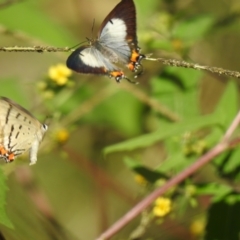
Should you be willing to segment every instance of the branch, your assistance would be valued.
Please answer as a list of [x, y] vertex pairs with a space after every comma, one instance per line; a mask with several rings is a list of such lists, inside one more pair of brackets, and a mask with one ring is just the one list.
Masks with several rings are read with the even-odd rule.
[[107, 230], [98, 237], [97, 240], [107, 240], [119, 231], [148, 207], [152, 204], [153, 201], [157, 199], [161, 195], [162, 195], [172, 187], [180, 183], [199, 169], [219, 155], [226, 150], [235, 146], [240, 143], [240, 139], [238, 138], [231, 141], [229, 140], [230, 136], [238, 126], [240, 122], [240, 110], [237, 115], [234, 119], [232, 123], [229, 127], [223, 139], [212, 149], [201, 157], [195, 162], [190, 166], [171, 179], [163, 186], [157, 189], [140, 202], [127, 213]]
[[11, 47], [0, 47], [0, 52], [35, 52], [39, 53], [48, 52], [66, 52], [73, 51], [72, 49], [68, 47], [62, 48], [53, 47], [45, 46], [47, 47], [40, 46], [26, 47], [15, 46]]
[[[190, 68], [198, 70], [204, 70], [209, 72], [227, 76], [229, 77], [240, 78], [240, 72], [236, 71], [233, 71], [221, 68], [201, 65], [194, 63], [189, 63], [184, 61], [173, 59], [155, 58], [151, 58], [148, 54], [145, 59], [146, 60], [151, 61], [155, 61], [160, 62], [165, 65], [177, 67]], [[11, 47], [0, 47], [0, 52], [36, 52], [40, 53], [47, 52], [71, 52], [76, 50], [68, 47], [66, 47], [61, 48], [45, 46], [47, 47], [42, 46], [24, 47], [18, 46], [15, 46]]]
[[[201, 65], [194, 63], [190, 63], [183, 61], [174, 59], [154, 58], [150, 58], [148, 55], [145, 59], [145, 60], [154, 61], [160, 62], [165, 65], [177, 67], [190, 68], [198, 70], [204, 70], [209, 72], [227, 76], [229, 77], [240, 78], [240, 72], [236, 71], [233, 71], [221, 68]], [[40, 53], [47, 52], [68, 52], [76, 50], [68, 47], [61, 48], [45, 46], [47, 47], [40, 46], [26, 47], [16, 46], [12, 46], [14, 47], [0, 47], [0, 52], [36, 52]]]
[[209, 72], [214, 73], [221, 75], [224, 75], [230, 77], [240, 78], [240, 72], [223, 69], [224, 68], [213, 67], [201, 65], [194, 63], [189, 63], [184, 61], [172, 59], [156, 58], [151, 58], [147, 56], [145, 59], [145, 60], [154, 61], [160, 62], [165, 65], [177, 67], [190, 68], [198, 70], [204, 70]]

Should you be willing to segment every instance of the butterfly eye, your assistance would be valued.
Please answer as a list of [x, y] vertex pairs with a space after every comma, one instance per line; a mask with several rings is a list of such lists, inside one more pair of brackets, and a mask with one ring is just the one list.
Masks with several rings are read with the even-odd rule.
[[42, 124], [42, 129], [45, 131], [47, 131], [48, 127], [46, 124]]

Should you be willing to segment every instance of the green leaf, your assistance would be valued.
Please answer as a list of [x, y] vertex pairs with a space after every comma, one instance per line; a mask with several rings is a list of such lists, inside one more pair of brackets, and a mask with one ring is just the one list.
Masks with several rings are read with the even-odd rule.
[[168, 77], [161, 76], [157, 77], [156, 76], [152, 78], [150, 82], [153, 95], [158, 97], [159, 99], [163, 94], [167, 94], [175, 92], [178, 90], [178, 87], [174, 84], [172, 82]]
[[13, 225], [7, 215], [5, 210], [6, 200], [6, 194], [7, 190], [6, 183], [6, 178], [2, 170], [2, 168], [0, 168], [0, 223], [12, 229], [14, 228]]
[[215, 164], [219, 167], [223, 166], [221, 165], [224, 164], [226, 158], [228, 157], [230, 150], [228, 151], [226, 151], [222, 153], [215, 158], [213, 162]]
[[215, 202], [221, 201], [222, 199], [226, 197], [226, 195], [232, 192], [232, 188], [230, 186], [222, 184], [216, 183], [210, 183], [208, 184], [203, 184], [203, 185], [198, 187], [196, 193], [196, 194], [203, 195], [213, 195], [212, 201]]
[[228, 127], [233, 120], [237, 113], [239, 109], [238, 92], [237, 86], [234, 81], [229, 81], [227, 85], [224, 93], [219, 102], [214, 114], [216, 115], [216, 118], [218, 118], [223, 126], [226, 128]]
[[[165, 172], [170, 172], [173, 174], [175, 174], [179, 172], [184, 169], [191, 164], [192, 161], [190, 161], [180, 152], [170, 152], [169, 154], [170, 156], [166, 159], [161, 164], [158, 168], [158, 170]], [[196, 160], [196, 156], [193, 160], [193, 161]]]
[[219, 142], [219, 141], [222, 137], [224, 132], [223, 132], [222, 128], [219, 127], [219, 126], [215, 126], [211, 128], [211, 132], [206, 136], [204, 140], [205, 140], [208, 146], [210, 147], [214, 145]]
[[176, 68], [167, 68], [164, 72], [163, 76], [153, 78], [151, 81], [151, 86], [154, 97], [159, 100], [159, 102], [167, 107], [183, 118], [189, 118], [194, 116], [199, 115], [198, 101], [199, 95], [198, 90], [196, 87], [201, 75], [200, 71]]
[[143, 105], [132, 94], [125, 91], [119, 91], [110, 97], [99, 105], [88, 115], [86, 119], [91, 120], [100, 124], [107, 124], [110, 126], [114, 127], [123, 133], [129, 136], [135, 135], [141, 133], [141, 127], [142, 123], [140, 120], [142, 115]]
[[195, 69], [190, 69], [175, 67], [168, 67], [163, 71], [169, 76], [175, 76], [175, 78], [179, 79], [184, 89], [191, 89], [196, 87], [200, 78], [201, 78], [202, 74], [202, 72]]
[[163, 178], [167, 178], [167, 176], [166, 175], [159, 172], [157, 172], [146, 167], [138, 163], [131, 158], [127, 157], [125, 157], [124, 160], [125, 164], [132, 170], [138, 174], [142, 176], [148, 181], [152, 183], [156, 182], [158, 179]]
[[38, 1], [24, 1], [18, 4], [14, 4], [9, 7], [1, 9], [0, 20], [1, 24], [10, 29], [10, 30], [26, 32], [28, 35], [32, 36], [36, 39], [40, 39], [48, 43], [52, 43], [52, 44], [61, 46], [71, 42], [70, 34], [65, 30], [61, 27], [53, 22], [47, 15], [44, 11], [42, 11]]
[[225, 173], [229, 173], [233, 171], [238, 168], [239, 168], [240, 164], [240, 148], [236, 148], [232, 153], [230, 157], [226, 163], [224, 167], [224, 171]]
[[189, 41], [190, 40], [193, 42], [198, 40], [204, 37], [208, 30], [209, 31], [212, 26], [214, 22], [214, 18], [212, 16], [208, 16], [204, 15], [206, 16], [198, 16], [187, 20], [177, 25], [174, 30], [173, 35], [176, 38]]
[[157, 40], [159, 39], [153, 39], [153, 42], [152, 40], [149, 44], [148, 42], [149, 48], [154, 49], [161, 49], [163, 52], [163, 50], [168, 51], [172, 51], [174, 50], [173, 45], [169, 39], [166, 40], [164, 39]]
[[216, 124], [218, 124], [218, 119], [213, 115], [207, 115], [205, 116], [199, 116], [195, 118], [188, 119], [183, 122], [166, 125], [164, 129], [160, 129], [152, 133], [145, 134], [140, 136], [120, 143], [106, 147], [104, 150], [104, 154], [107, 154], [119, 151], [130, 151], [136, 149], [136, 148], [147, 147], [157, 142], [165, 139], [166, 138], [184, 133], [186, 131], [190, 131], [198, 129], [204, 127]]

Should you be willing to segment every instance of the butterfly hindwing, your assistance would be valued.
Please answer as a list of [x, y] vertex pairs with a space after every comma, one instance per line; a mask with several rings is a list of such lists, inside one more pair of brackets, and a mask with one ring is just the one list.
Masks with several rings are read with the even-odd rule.
[[30, 160], [32, 164], [36, 162], [37, 156], [36, 158], [39, 143], [40, 143], [46, 130], [47, 130], [47, 126], [41, 123], [29, 112], [18, 104], [7, 98], [1, 96], [0, 101], [0, 156], [5, 158], [7, 162], [12, 160], [19, 155], [28, 150], [30, 150]]
[[108, 58], [107, 58], [96, 48], [92, 46], [82, 46], [73, 52], [70, 56], [67, 61], [67, 66], [72, 69], [73, 69], [78, 72], [84, 73], [103, 74], [107, 74], [107, 71], [114, 71], [118, 69], [110, 62]]

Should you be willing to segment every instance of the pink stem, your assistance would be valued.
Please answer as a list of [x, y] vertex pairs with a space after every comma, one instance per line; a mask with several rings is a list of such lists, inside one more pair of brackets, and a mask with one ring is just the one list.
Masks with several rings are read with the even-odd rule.
[[227, 130], [223, 138], [223, 141], [229, 141], [230, 139], [230, 138], [237, 127], [239, 125], [240, 121], [240, 110], [237, 115], [234, 119], [232, 123], [228, 129]]
[[196, 171], [198, 169], [207, 163], [222, 152], [228, 147], [228, 145], [223, 143], [219, 143], [219, 144], [215, 146], [215, 147], [200, 158], [194, 163], [189, 167], [168, 181], [165, 185], [160, 188], [157, 189], [140, 202], [126, 214], [101, 235], [95, 240], [106, 240], [108, 239], [124, 227], [125, 225], [136, 217], [145, 209], [158, 197], [167, 191], [168, 189], [181, 182]]
[[215, 157], [233, 145], [236, 145], [232, 142], [229, 142], [229, 139], [234, 131], [237, 127], [240, 121], [240, 110], [237, 115], [228, 129], [222, 141], [216, 145], [216, 146], [201, 157], [189, 167], [181, 172], [177, 175], [171, 179], [163, 186], [157, 189], [140, 202], [127, 213], [107, 230], [99, 236], [96, 240], [107, 240], [119, 231], [126, 225], [136, 217], [154, 201], [158, 197], [164, 193], [170, 188], [178, 184], [191, 175], [200, 168], [204, 165], [209, 162]]

